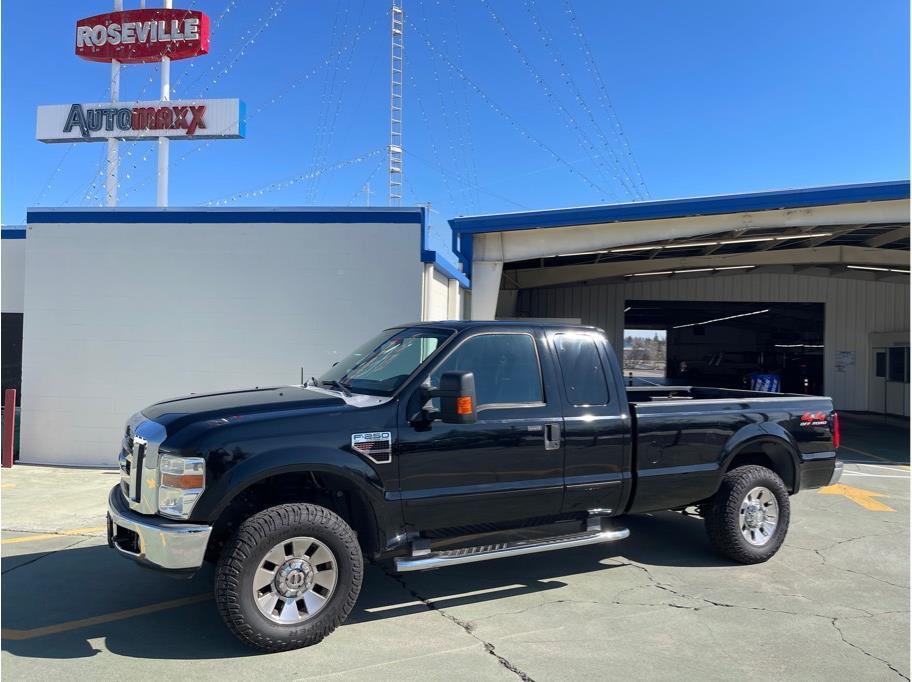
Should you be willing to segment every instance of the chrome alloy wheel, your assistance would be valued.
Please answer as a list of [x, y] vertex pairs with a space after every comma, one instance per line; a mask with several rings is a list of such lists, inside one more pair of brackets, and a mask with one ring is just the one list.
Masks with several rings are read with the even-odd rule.
[[294, 537], [275, 545], [261, 560], [254, 576], [252, 588], [254, 599], [261, 613], [274, 622], [289, 625], [302, 623], [321, 611], [332, 595], [338, 580], [338, 564], [332, 552], [326, 544], [312, 537]]
[[745, 497], [740, 506], [740, 527], [742, 535], [752, 546], [763, 546], [772, 538], [778, 525], [779, 513], [779, 505], [773, 493], [765, 487], [759, 486], [751, 489]]

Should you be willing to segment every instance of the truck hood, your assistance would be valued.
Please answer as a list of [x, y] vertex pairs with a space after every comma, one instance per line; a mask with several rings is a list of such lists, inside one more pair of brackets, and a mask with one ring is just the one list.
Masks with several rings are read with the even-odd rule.
[[170, 433], [189, 423], [221, 418], [228, 418], [266, 412], [291, 411], [338, 407], [345, 407], [347, 403], [341, 396], [335, 396], [326, 391], [299, 386], [281, 386], [205, 394], [196, 394], [155, 403], [141, 411], [146, 417], [166, 427]]

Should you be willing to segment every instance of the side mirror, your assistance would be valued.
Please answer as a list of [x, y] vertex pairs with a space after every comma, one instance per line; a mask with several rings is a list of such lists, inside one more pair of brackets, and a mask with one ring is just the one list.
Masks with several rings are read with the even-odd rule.
[[446, 372], [441, 375], [439, 388], [426, 390], [427, 398], [440, 398], [441, 411], [434, 416], [440, 418], [444, 423], [463, 424], [475, 423], [477, 419], [474, 374], [470, 372]]

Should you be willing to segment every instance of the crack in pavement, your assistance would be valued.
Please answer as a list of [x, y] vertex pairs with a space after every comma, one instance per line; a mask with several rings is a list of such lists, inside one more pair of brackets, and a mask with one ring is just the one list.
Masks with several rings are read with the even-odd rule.
[[[821, 614], [789, 612], [780, 610], [719, 602], [702, 597], [691, 595], [676, 591], [670, 587], [659, 582], [646, 567], [633, 563], [626, 562], [618, 564], [634, 567], [642, 570], [650, 581], [656, 588], [664, 590], [681, 597], [705, 602], [713, 606], [728, 608], [740, 608], [781, 614], [786, 615], [815, 617], [828, 620], [837, 631], [844, 643], [869, 657], [881, 662], [898, 675], [904, 679], [909, 680], [909, 678], [888, 661], [869, 652], [862, 647], [848, 640], [837, 624], [839, 617], [832, 617]], [[869, 612], [867, 616], [857, 616], [852, 618], [869, 618], [875, 615]], [[678, 608], [690, 608], [698, 612], [701, 607], [688, 607], [674, 606]]]
[[881, 662], [903, 679], [908, 680], [911, 679], [904, 674], [888, 661], [877, 656], [869, 652], [862, 647], [848, 640], [843, 632], [837, 624], [838, 618], [832, 618], [831, 623], [833, 627], [839, 634], [842, 641], [846, 644], [867, 656]]
[[523, 682], [535, 682], [531, 677], [506, 658], [496, 652], [496, 648], [494, 644], [485, 640], [474, 633], [474, 627], [472, 623], [463, 621], [448, 613], [412, 589], [399, 574], [392, 572], [385, 566], [380, 566], [384, 573], [395, 581], [414, 598], [426, 606], [428, 610], [435, 612], [459, 627], [466, 633], [482, 644], [486, 652], [497, 660], [500, 665], [517, 676]]

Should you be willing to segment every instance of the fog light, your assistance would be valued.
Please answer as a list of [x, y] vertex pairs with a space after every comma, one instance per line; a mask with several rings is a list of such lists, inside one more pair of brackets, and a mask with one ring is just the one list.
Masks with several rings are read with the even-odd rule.
[[195, 503], [205, 488], [205, 459], [196, 457], [181, 457], [170, 455], [162, 455], [159, 462], [160, 476], [160, 482], [158, 500], [159, 511], [162, 515], [177, 519], [188, 519]]

